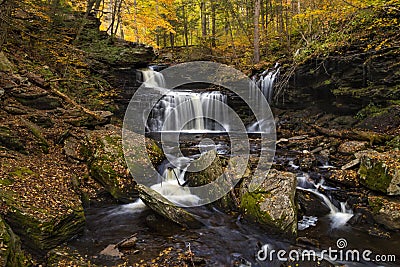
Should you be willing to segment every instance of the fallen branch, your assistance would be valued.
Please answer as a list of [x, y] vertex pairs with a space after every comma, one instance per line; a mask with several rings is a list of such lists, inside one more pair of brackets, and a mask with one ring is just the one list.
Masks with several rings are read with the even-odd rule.
[[72, 105], [76, 108], [91, 116], [92, 116], [96, 119], [100, 120], [101, 119], [100, 115], [86, 108], [79, 104], [68, 96], [68, 95], [65, 94], [56, 89], [54, 86], [50, 86], [51, 91], [55, 94], [63, 99], [63, 100]]

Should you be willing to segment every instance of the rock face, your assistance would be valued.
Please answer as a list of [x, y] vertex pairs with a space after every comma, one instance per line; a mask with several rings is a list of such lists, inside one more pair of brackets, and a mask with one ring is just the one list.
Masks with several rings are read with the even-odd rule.
[[372, 209], [373, 215], [374, 220], [378, 223], [382, 225], [391, 230], [400, 230], [400, 199], [396, 198], [383, 197], [379, 196], [369, 196], [368, 199], [369, 204]]
[[246, 217], [251, 219], [261, 224], [287, 234], [294, 235], [297, 233], [297, 208], [295, 202], [295, 197], [297, 180], [295, 174], [287, 172], [282, 172], [275, 170], [270, 170], [269, 174], [259, 188], [253, 192], [248, 192], [246, 188], [246, 181], [244, 181], [241, 189], [242, 193], [241, 200], [241, 209]]
[[400, 195], [400, 151], [394, 151], [381, 153], [374, 151], [367, 151], [365, 152], [359, 153], [360, 161], [361, 161], [359, 170], [358, 172], [360, 176], [360, 183], [370, 189], [391, 195]]
[[[397, 48], [388, 48], [378, 52], [372, 51], [368, 52], [352, 51], [348, 51], [344, 54], [340, 55], [334, 55], [323, 58], [314, 58], [307, 61], [297, 67], [289, 82], [285, 91], [278, 99], [277, 104], [296, 108], [307, 107], [311, 104], [319, 106], [325, 110], [330, 109], [338, 109], [351, 112], [357, 111], [373, 100], [376, 104], [390, 99], [394, 100], [399, 99], [400, 95], [399, 85], [400, 83], [400, 75], [399, 77], [400, 66], [397, 64], [400, 60]], [[285, 69], [281, 72], [285, 73]]]
[[22, 267], [27, 265], [26, 259], [22, 251], [21, 252], [20, 242], [19, 238], [15, 235], [10, 227], [5, 223], [0, 216], [0, 266], [3, 267], [9, 266]]
[[143, 185], [137, 185], [136, 188], [139, 192], [140, 197], [144, 203], [154, 211], [160, 215], [184, 227], [189, 228], [200, 228], [204, 225], [199, 221], [191, 214], [183, 209], [177, 206], [165, 198], [157, 192]]

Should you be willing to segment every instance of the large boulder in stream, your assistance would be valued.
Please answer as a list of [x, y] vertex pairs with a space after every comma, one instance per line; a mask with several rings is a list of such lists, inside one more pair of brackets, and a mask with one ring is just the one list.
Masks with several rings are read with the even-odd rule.
[[[108, 125], [102, 129], [89, 132], [86, 144], [84, 147], [84, 152], [87, 156], [90, 175], [99, 183], [116, 199], [124, 203], [129, 203], [135, 201], [137, 197], [133, 193], [136, 182], [129, 172], [124, 156], [122, 145], [122, 129], [112, 125]], [[146, 139], [146, 144], [142, 144], [142, 138], [137, 134], [132, 132], [130, 138], [132, 141], [130, 145], [132, 150], [138, 150], [137, 153], [142, 153], [143, 157], [147, 157], [146, 151], [155, 164], [161, 163], [163, 155], [161, 150], [154, 141], [150, 139]], [[144, 169], [139, 160], [130, 162], [132, 169]], [[141, 151], [145, 146], [147, 150]]]
[[140, 199], [149, 207], [158, 214], [184, 227], [189, 228], [200, 228], [204, 225], [194, 217], [195, 216], [174, 204], [160, 194], [154, 190], [143, 185], [137, 185], [136, 188], [139, 192]]
[[368, 188], [372, 190], [377, 191], [384, 193], [388, 195], [400, 195], [400, 151], [393, 150], [389, 152], [380, 153], [372, 150], [367, 150], [369, 151], [360, 152], [356, 155], [360, 160], [360, 167], [358, 172], [360, 176], [360, 183]]
[[242, 183], [241, 194], [241, 209], [245, 217], [249, 218], [254, 221], [283, 233], [291, 235], [296, 235], [297, 231], [297, 208], [295, 203], [295, 199], [297, 180], [295, 174], [288, 172], [283, 172], [272, 169], [259, 187], [259, 188], [250, 193], [246, 187], [247, 182], [246, 180]]
[[378, 196], [368, 196], [368, 202], [372, 212], [374, 220], [379, 224], [380, 224], [391, 230], [400, 230], [400, 199], [398, 198]]
[[21, 250], [19, 238], [14, 234], [12, 230], [4, 221], [0, 216], [0, 267], [10, 266], [17, 267], [27, 266], [27, 261], [24, 254]]

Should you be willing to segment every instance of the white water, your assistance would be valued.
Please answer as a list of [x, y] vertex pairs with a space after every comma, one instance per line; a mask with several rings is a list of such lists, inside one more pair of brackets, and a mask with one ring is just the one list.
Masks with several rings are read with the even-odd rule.
[[154, 108], [152, 112], [152, 117], [149, 122], [149, 129], [154, 132], [158, 132], [162, 131], [167, 132], [171, 131], [188, 132], [222, 132], [229, 131], [228, 122], [224, 121], [227, 117], [227, 109], [223, 106], [227, 104], [227, 96], [218, 91], [198, 93], [182, 91], [176, 91], [174, 92], [170, 92], [161, 99]]
[[[152, 189], [156, 191], [162, 195], [170, 201], [178, 205], [190, 206], [191, 205], [196, 205], [201, 200], [195, 195], [191, 194], [189, 187], [184, 187], [185, 181], [184, 177], [186, 172], [187, 167], [183, 169], [170, 167], [168, 164], [163, 166], [164, 169], [162, 177], [163, 177], [162, 182], [161, 182], [150, 187]], [[139, 199], [133, 203], [125, 205], [121, 208], [121, 213], [127, 212], [134, 213], [143, 211], [147, 208], [143, 201]]]
[[[313, 181], [306, 175], [298, 176], [298, 189], [312, 193], [319, 197], [323, 202], [330, 210], [329, 216], [331, 221], [331, 228], [339, 228], [345, 225], [353, 216], [353, 211], [347, 208], [345, 202], [340, 202], [340, 207], [336, 207], [328, 197], [320, 192], [319, 192], [318, 188], [322, 188], [326, 190], [331, 190], [335, 189], [324, 185], [324, 181], [323, 179], [317, 184]], [[299, 230], [308, 223], [300, 221], [298, 225], [300, 226]], [[310, 226], [303, 228], [305, 229]]]
[[154, 71], [153, 69], [149, 68], [150, 69], [141, 70], [143, 81], [144, 85], [147, 87], [153, 87], [151, 88], [158, 87], [165, 88], [166, 86], [164, 77], [162, 74], [162, 73]]
[[[261, 90], [264, 96], [268, 103], [272, 103], [274, 91], [274, 87], [275, 81], [279, 74], [279, 69], [277, 65], [271, 70], [267, 70], [262, 73], [258, 75], [253, 76], [249, 86], [249, 94], [251, 99], [257, 100], [258, 95], [258, 91]], [[247, 131], [250, 133], [258, 133], [267, 131], [269, 126], [264, 124], [267, 122], [257, 121], [247, 127]]]

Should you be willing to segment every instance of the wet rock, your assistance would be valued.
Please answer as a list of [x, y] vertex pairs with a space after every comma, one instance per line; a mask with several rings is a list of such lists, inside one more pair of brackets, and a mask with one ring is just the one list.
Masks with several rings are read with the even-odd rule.
[[366, 151], [358, 155], [361, 161], [359, 170], [358, 172], [360, 176], [360, 183], [368, 188], [372, 190], [379, 191], [385, 193], [389, 195], [400, 195], [400, 151], [393, 151], [381, 153], [372, 151]]
[[303, 216], [315, 216], [320, 217], [326, 215], [330, 213], [330, 209], [323, 203], [319, 197], [314, 194], [310, 192], [299, 190], [296, 193], [296, 199], [299, 207], [298, 212], [300, 217]]
[[200, 228], [204, 225], [200, 221], [195, 218], [195, 216], [174, 204], [157, 192], [143, 185], [137, 185], [136, 188], [139, 192], [139, 196], [145, 204], [158, 214], [184, 227], [189, 228]]
[[332, 170], [327, 178], [335, 182], [351, 187], [358, 187], [360, 184], [358, 175], [357, 171], [353, 170]]
[[258, 189], [253, 192], [249, 192], [247, 188], [248, 180], [245, 179], [241, 187], [241, 202], [240, 206], [244, 216], [261, 224], [287, 234], [294, 235], [297, 233], [297, 207], [295, 203], [295, 197], [297, 181], [295, 174], [287, 172], [282, 172], [275, 170], [270, 170], [270, 171]]
[[112, 257], [121, 258], [123, 255], [123, 253], [121, 253], [116, 245], [112, 244], [110, 244], [104, 249], [100, 252], [100, 256], [101, 255]]
[[151, 214], [146, 217], [146, 225], [152, 230], [162, 234], [171, 235], [172, 232], [177, 232], [181, 231], [181, 226], [170, 220], [162, 216], [155, 213]]
[[137, 238], [135, 234], [134, 236], [132, 236], [122, 241], [118, 244], [116, 245], [120, 248], [125, 249], [129, 249], [135, 247], [136, 244], [138, 239]]
[[368, 143], [367, 142], [357, 141], [349, 141], [341, 144], [338, 148], [338, 152], [344, 154], [353, 154], [359, 151], [364, 150], [365, 150], [368, 145]]
[[19, 238], [15, 235], [11, 228], [7, 225], [0, 216], [0, 266], [3, 267], [9, 266], [16, 267], [21, 267], [29, 265], [27, 260], [24, 254], [21, 250]]
[[306, 171], [310, 170], [312, 167], [317, 165], [317, 160], [315, 156], [309, 152], [307, 151], [303, 151], [303, 153], [297, 157], [297, 163], [299, 166], [301, 170]]
[[11, 93], [15, 98], [19, 102], [24, 105], [33, 108], [43, 110], [50, 110], [55, 109], [62, 106], [61, 99], [49, 95], [47, 91], [38, 87], [30, 86], [31, 87], [26, 87], [13, 89]]
[[384, 225], [387, 229], [392, 230], [400, 230], [400, 198], [394, 198], [379, 196], [369, 196], [368, 199], [369, 205], [372, 211], [373, 217], [375, 221], [379, 224]]

